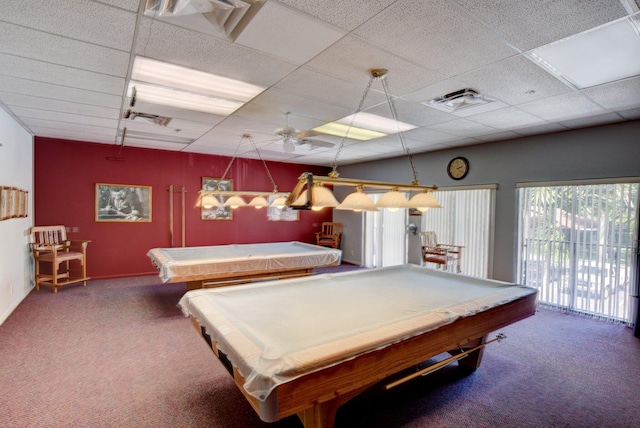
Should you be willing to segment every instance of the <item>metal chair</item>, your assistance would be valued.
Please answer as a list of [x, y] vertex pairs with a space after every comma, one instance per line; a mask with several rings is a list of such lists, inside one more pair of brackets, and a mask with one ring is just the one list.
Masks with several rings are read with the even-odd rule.
[[86, 273], [86, 254], [89, 240], [67, 240], [66, 227], [59, 225], [54, 226], [36, 226], [31, 228], [30, 235], [31, 248], [34, 259], [35, 269], [35, 283], [37, 291], [43, 285], [53, 287], [53, 291], [57, 294], [57, 288], [69, 284], [81, 282], [86, 286], [86, 281], [90, 279]]

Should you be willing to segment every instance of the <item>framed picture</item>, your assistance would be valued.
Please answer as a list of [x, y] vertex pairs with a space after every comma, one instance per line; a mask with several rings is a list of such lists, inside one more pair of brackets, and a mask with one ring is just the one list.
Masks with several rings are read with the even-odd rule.
[[299, 211], [293, 209], [289, 207], [279, 208], [270, 206], [273, 201], [278, 197], [275, 196], [268, 196], [269, 207], [267, 209], [267, 217], [269, 221], [299, 221]]
[[95, 194], [95, 222], [151, 222], [151, 214], [152, 188], [148, 186], [127, 185], [96, 183]]
[[[223, 205], [227, 198], [226, 196], [219, 196], [215, 197], [220, 201], [220, 206], [208, 208], [201, 207], [201, 220], [232, 220], [232, 209], [228, 207], [224, 207]], [[233, 179], [227, 179], [221, 180], [220, 178], [202, 177], [202, 190], [211, 191], [219, 190], [224, 191], [229, 191], [233, 190]]]

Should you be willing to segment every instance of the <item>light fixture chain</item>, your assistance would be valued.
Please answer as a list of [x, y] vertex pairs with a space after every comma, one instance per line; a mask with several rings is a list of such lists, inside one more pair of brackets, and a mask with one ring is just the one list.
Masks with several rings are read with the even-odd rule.
[[381, 78], [381, 83], [391, 111], [392, 117], [395, 123], [396, 123], [398, 136], [403, 150], [407, 156], [411, 166], [413, 175], [413, 185], [419, 185], [419, 181], [417, 177], [417, 172], [414, 164], [412, 155], [410, 151], [406, 146], [404, 141], [403, 134], [398, 123], [396, 108], [392, 98], [390, 96], [390, 92], [385, 78]]
[[345, 134], [342, 138], [339, 146], [333, 161], [331, 165], [332, 171], [337, 178], [338, 175], [337, 170], [338, 162], [338, 158], [343, 147], [346, 139], [352, 127], [356, 117], [359, 112], [361, 111], [372, 84], [374, 77], [373, 75], [370, 75], [368, 83], [363, 94], [361, 98], [357, 109], [355, 113], [352, 117], [348, 126], [347, 130]]
[[220, 183], [225, 179], [232, 165], [237, 157], [242, 141], [247, 136], [243, 135], [239, 141], [236, 147], [234, 154], [226, 168], [222, 176], [218, 182], [218, 190], [223, 190], [219, 188]]
[[275, 194], [278, 191], [275, 182], [265, 161], [260, 154], [253, 140], [250, 136], [245, 136], [249, 141], [252, 147], [262, 162], [264, 166], [270, 180], [273, 186], [273, 190]]

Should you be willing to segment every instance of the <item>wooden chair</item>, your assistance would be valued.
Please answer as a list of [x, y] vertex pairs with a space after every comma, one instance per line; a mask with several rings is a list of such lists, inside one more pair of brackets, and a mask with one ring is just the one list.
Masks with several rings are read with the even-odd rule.
[[461, 272], [461, 268], [460, 264], [462, 251], [463, 246], [437, 243], [437, 237], [435, 232], [430, 231], [428, 232], [421, 232], [422, 258], [425, 263], [432, 263], [436, 264], [438, 268], [449, 271], [450, 270], [459, 273]]
[[[87, 246], [90, 241], [86, 240], [67, 240], [66, 227], [59, 225], [54, 226], [36, 226], [31, 228], [30, 235], [31, 250], [33, 254], [35, 267], [35, 282], [37, 291], [43, 285], [53, 287], [53, 291], [57, 294], [57, 288], [64, 285], [80, 282], [86, 287], [86, 281], [90, 279], [86, 274], [86, 254]], [[42, 264], [45, 268], [43, 273]]]
[[322, 246], [331, 247], [336, 249], [340, 248], [341, 239], [343, 227], [342, 223], [328, 222], [323, 222], [321, 231], [316, 233], [317, 245]]

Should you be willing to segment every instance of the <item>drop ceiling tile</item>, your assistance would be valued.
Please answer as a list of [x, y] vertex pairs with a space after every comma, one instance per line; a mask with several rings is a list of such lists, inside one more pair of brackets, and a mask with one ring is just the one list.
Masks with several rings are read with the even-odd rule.
[[[345, 79], [356, 84], [362, 94], [370, 78], [370, 70], [374, 68], [383, 68], [389, 70], [386, 76], [389, 93], [396, 95], [401, 95], [409, 93], [436, 82], [445, 78], [445, 76], [435, 71], [416, 64], [412, 61], [401, 58], [390, 52], [384, 51], [360, 38], [349, 35], [339, 41], [309, 61], [305, 66], [340, 79]], [[380, 84], [374, 86], [382, 91]]]
[[117, 115], [109, 118], [91, 116], [87, 115], [66, 113], [47, 110], [19, 107], [12, 107], [12, 112], [20, 117], [25, 121], [32, 119], [40, 119], [58, 122], [64, 122], [74, 124], [82, 124], [96, 126], [114, 126], [114, 121], [117, 121], [118, 117]]
[[[416, 126], [430, 126], [439, 123], [447, 122], [457, 118], [454, 116], [417, 103], [407, 101], [403, 99], [394, 99], [393, 103], [395, 107], [398, 120]], [[372, 113], [384, 117], [389, 118], [393, 117], [388, 103], [383, 103], [366, 110], [367, 113]]]
[[561, 121], [560, 124], [568, 128], [579, 128], [602, 125], [607, 124], [618, 122], [620, 121], [620, 116], [616, 113], [601, 114], [603, 115], [585, 117], [581, 118], [576, 118], [571, 120]]
[[124, 90], [125, 84], [124, 78], [107, 75], [49, 63], [42, 62], [12, 55], [0, 54], [0, 75], [16, 77], [24, 79], [83, 89], [111, 94], [121, 96]]
[[479, 2], [475, 0], [457, 0], [468, 12], [470, 18], [482, 22], [510, 43], [522, 50], [528, 50], [586, 30], [616, 19], [626, 15], [625, 9], [619, 0], [579, 1], [574, 0], [566, 1], [548, 0], [532, 1], [515, 1], [491, 0]]
[[89, 133], [85, 131], [81, 130], [76, 131], [72, 129], [60, 128], [51, 128], [44, 126], [34, 126], [32, 128], [36, 135], [49, 138], [64, 139], [68, 140], [85, 142], [89, 141], [93, 143], [111, 144], [115, 144], [115, 135], [111, 132], [93, 132]]
[[460, 137], [455, 135], [430, 128], [417, 128], [417, 129], [405, 132], [404, 135], [409, 141], [419, 141], [423, 144], [429, 146], [437, 144], [448, 143], [453, 142], [459, 139]]
[[310, 16], [284, 6], [276, 2], [266, 2], [259, 11], [236, 39], [234, 43], [260, 51], [299, 65], [303, 64], [345, 35], [345, 31]]
[[488, 28], [463, 11], [456, 3], [445, 0], [434, 0], [426, 4], [421, 0], [399, 0], [382, 12], [355, 30], [354, 34], [358, 35], [382, 48], [399, 56], [450, 77], [460, 74], [473, 69], [511, 56], [516, 53], [512, 48], [503, 42]]
[[0, 81], [0, 91], [56, 100], [66, 101], [105, 107], [119, 108], [121, 98], [117, 96], [101, 93], [38, 82], [36, 82], [10, 77], [3, 77]]
[[98, 0], [102, 3], [127, 10], [136, 12], [139, 8], [140, 4], [140, 0]]
[[622, 111], [634, 108], [640, 108], [640, 76], [631, 78], [603, 85], [593, 87], [582, 90], [582, 93], [598, 104], [608, 109], [616, 111]]
[[22, 107], [35, 109], [56, 111], [64, 113], [79, 114], [91, 116], [101, 117], [118, 118], [120, 113], [118, 109], [103, 107], [94, 105], [80, 104], [72, 102], [55, 100], [34, 96], [18, 94], [16, 93], [0, 92], [0, 97], [7, 106], [11, 108], [16, 107]]
[[626, 119], [631, 120], [636, 119], [640, 119], [640, 108], [636, 108], [638, 109], [633, 109], [621, 111], [620, 110], [619, 114]]
[[530, 127], [523, 127], [513, 131], [520, 135], [527, 136], [545, 134], [555, 132], [562, 132], [567, 130], [568, 128], [559, 124], [555, 123], [548, 123], [546, 122], [539, 125], [535, 125]]
[[588, 116], [595, 116], [609, 112], [604, 109], [579, 92], [573, 92], [566, 94], [556, 96], [519, 105], [518, 108], [524, 111], [548, 121], [557, 122], [570, 120]]
[[514, 107], [508, 107], [501, 109], [492, 111], [471, 116], [466, 116], [469, 120], [500, 130], [512, 129], [522, 127], [527, 127], [544, 122], [541, 118], [527, 112]]
[[[114, 126], [109, 126], [105, 127], [101, 126], [94, 126], [81, 124], [77, 124], [72, 127], [70, 127], [68, 122], [58, 122], [49, 120], [37, 119], [28, 119], [24, 121], [29, 127], [33, 127], [34, 129], [43, 128], [48, 128], [51, 130], [57, 130], [58, 133], [75, 133], [88, 135], [92, 135], [96, 134], [101, 135], [112, 135], [114, 139], [116, 135], [116, 130]], [[47, 134], [48, 137], [51, 136]]]
[[319, 2], [311, 2], [307, 0], [280, 0], [280, 2], [341, 28], [349, 31], [353, 30], [394, 2], [396, 0], [351, 0], [347, 2], [339, 0], [326, 0]]
[[125, 77], [128, 71], [129, 57], [128, 52], [100, 46], [38, 31], [0, 21], [0, 52], [47, 62], [105, 74], [114, 76]]
[[500, 132], [492, 134], [481, 136], [477, 136], [476, 139], [487, 142], [496, 141], [500, 141], [504, 140], [520, 138], [522, 136], [517, 133], [512, 131], [507, 131], [503, 132]]
[[[522, 55], [518, 55], [486, 66], [461, 75], [455, 78], [464, 84], [459, 89], [469, 87], [488, 97], [497, 99], [511, 105], [515, 105], [570, 92], [572, 89]], [[497, 80], [496, 76], [501, 76]]]
[[131, 131], [136, 132], [140, 132], [148, 134], [156, 134], [160, 136], [173, 137], [177, 139], [190, 139], [194, 140], [205, 134], [211, 127], [197, 129], [199, 128], [197, 126], [191, 127], [183, 121], [172, 121], [165, 127], [157, 125], [143, 118], [138, 118], [134, 120], [123, 120], [120, 124], [120, 129], [127, 128], [127, 132], [132, 135]]
[[66, 0], [55, 0], [55, 7], [43, 7], [42, 0], [5, 0], [0, 3], [0, 14], [2, 20], [47, 33], [90, 43], [99, 46], [104, 46], [128, 52], [131, 46], [136, 22], [136, 13], [111, 7], [97, 2]]
[[[361, 86], [335, 78], [319, 72], [304, 68], [300, 68], [286, 77], [274, 87], [285, 92], [314, 99], [328, 104], [337, 105], [349, 109], [355, 112], [364, 93], [366, 85]], [[367, 107], [384, 102], [386, 98], [382, 93], [370, 90], [363, 106]]]
[[487, 135], [498, 132], [499, 129], [466, 119], [458, 119], [430, 126], [429, 129], [435, 130], [447, 134], [463, 137], [471, 137], [479, 135]]
[[171, 63], [265, 87], [273, 85], [295, 69], [296, 65], [255, 50], [183, 28], [144, 17], [140, 24], [139, 36], [136, 41], [135, 54]]
[[[278, 106], [286, 113], [288, 111], [295, 115], [318, 120], [322, 122], [333, 121], [354, 113], [356, 109], [350, 109], [334, 105], [330, 105], [323, 102], [289, 93], [276, 89], [269, 89], [256, 97], [251, 103], [265, 107]], [[241, 111], [236, 112], [236, 116], [243, 117], [244, 109], [239, 110]]]

